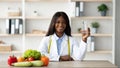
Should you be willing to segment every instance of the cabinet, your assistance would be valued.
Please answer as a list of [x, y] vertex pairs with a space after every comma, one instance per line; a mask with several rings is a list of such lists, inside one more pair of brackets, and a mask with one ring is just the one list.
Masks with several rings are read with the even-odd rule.
[[[6, 42], [6, 43], [10, 43], [14, 45], [13, 50], [10, 54], [18, 54], [23, 52], [24, 50], [29, 49], [38, 49], [39, 43], [40, 45], [40, 41], [45, 35], [45, 33], [44, 32], [39, 34], [33, 32], [39, 30], [43, 31], [47, 31], [51, 18], [56, 11], [65, 11], [69, 16], [71, 21], [72, 35], [78, 40], [80, 40], [81, 36], [81, 34], [77, 31], [79, 27], [83, 27], [81, 25], [82, 20], [84, 20], [88, 22], [88, 26], [90, 26], [90, 23], [93, 21], [98, 21], [100, 24], [99, 32], [96, 34], [92, 34], [90, 35], [95, 37], [95, 51], [93, 52], [88, 52], [86, 58], [85, 56], [85, 60], [108, 60], [114, 63], [114, 13], [113, 8], [114, 2], [111, 0], [74, 0], [68, 1], [70, 0], [21, 0], [10, 0], [12, 1], [6, 0], [1, 0], [0, 3], [0, 5], [2, 5], [5, 7], [0, 8], [0, 10], [6, 10], [9, 6], [16, 7], [20, 7], [21, 9], [22, 15], [18, 17], [8, 17], [4, 16], [7, 14], [5, 12], [1, 12], [0, 15], [0, 40], [2, 40]], [[5, 34], [5, 22], [4, 24], [6, 18], [18, 18], [23, 20], [23, 34], [20, 35], [20, 34], [15, 35]], [[75, 17], [75, 2], [77, 1], [81, 1], [85, 2], [85, 15], [81, 17]], [[104, 17], [100, 16], [98, 12], [97, 13], [96, 8], [100, 3], [104, 3], [108, 5], [110, 9], [109, 10], [108, 15]], [[0, 52], [0, 54], [4, 55], [5, 54], [9, 54], [9, 52]], [[33, 13], [36, 11], [38, 12], [38, 16], [37, 16]], [[5, 3], [9, 5], [6, 7]], [[13, 5], [16, 4], [16, 6]], [[11, 4], [12, 2], [12, 6]]]
[[[49, 25], [50, 19], [51, 21], [51, 16], [58, 10], [62, 10], [69, 11], [69, 7], [68, 9], [67, 7], [63, 8], [64, 7], [56, 8], [62, 5], [61, 4], [64, 6], [66, 6], [66, 3], [68, 3], [67, 6], [69, 6], [70, 5], [68, 0], [0, 0], [0, 11], [3, 11], [0, 14], [0, 40], [1, 40], [8, 44], [12, 44], [13, 45], [12, 48], [13, 48], [11, 52], [7, 52], [3, 51], [2, 53], [0, 50], [0, 55], [3, 55], [1, 56], [0, 57], [0, 61], [2, 60], [6, 60], [9, 55], [13, 55], [14, 54], [19, 56], [20, 55], [27, 49], [38, 49], [39, 44], [42, 37], [46, 35], [44, 34], [32, 34], [32, 30], [34, 29], [41, 30], [47, 30], [47, 29]], [[6, 34], [6, 19], [22, 19], [23, 21], [23, 34]], [[15, 9], [13, 8], [19, 8], [21, 9], [21, 13], [23, 13], [19, 16], [9, 16], [8, 18], [7, 13], [8, 7]], [[39, 13], [41, 14], [38, 16], [34, 16], [32, 15], [34, 11], [34, 10], [38, 12]], [[53, 5], [56, 4], [57, 6]], [[49, 4], [50, 6], [48, 9]], [[50, 12], [50, 13], [47, 12], [51, 11]], [[44, 5], [44, 9], [43, 7]], [[65, 9], [67, 8], [67, 10]], [[34, 41], [36, 42], [33, 42]]]
[[[72, 22], [75, 22], [71, 25], [73, 26], [72, 28], [75, 34], [77, 31], [78, 28], [77, 27], [79, 27], [83, 24], [79, 24], [82, 23], [82, 19], [83, 20], [87, 21], [89, 26], [90, 26], [90, 23], [94, 21], [98, 21], [100, 25], [99, 30], [98, 28], [98, 33], [96, 34], [91, 34], [91, 36], [94, 36], [95, 42], [95, 50], [96, 51], [87, 53], [87, 55], [85, 59], [103, 60], [103, 59], [111, 61], [113, 64], [114, 62], [114, 39], [114, 37], [115, 39], [114, 34], [115, 29], [114, 31], [115, 24], [114, 19], [114, 1], [112, 0], [70, 0], [73, 2], [84, 2], [84, 15], [79, 17], [72, 17]], [[106, 4], [109, 8], [109, 10], [107, 16], [100, 16], [99, 12], [97, 10], [97, 6], [103, 3]], [[79, 36], [77, 33], [76, 36]], [[73, 24], [76, 23], [78, 24]], [[74, 27], [75, 25], [76, 27]], [[75, 29], [76, 31], [74, 31]]]

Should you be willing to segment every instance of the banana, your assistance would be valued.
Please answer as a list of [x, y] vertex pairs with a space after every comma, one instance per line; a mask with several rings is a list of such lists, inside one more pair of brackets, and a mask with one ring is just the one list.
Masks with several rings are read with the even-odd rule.
[[32, 66], [32, 63], [30, 62], [15, 62], [17, 63], [13, 63], [12, 65], [18, 67], [28, 67]]
[[31, 61], [33, 67], [39, 67], [43, 66], [43, 61], [39, 60], [35, 60], [37, 61]]

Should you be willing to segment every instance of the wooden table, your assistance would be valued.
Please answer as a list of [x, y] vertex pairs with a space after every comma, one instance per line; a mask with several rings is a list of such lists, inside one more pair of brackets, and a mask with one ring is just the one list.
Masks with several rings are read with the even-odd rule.
[[[113, 64], [107, 61], [80, 61], [82, 62], [78, 61], [65, 61], [63, 62], [50, 62], [48, 66], [50, 68], [68, 68], [72, 67], [73, 68], [73, 67], [84, 68], [116, 68], [118, 67]], [[9, 66], [8, 67], [7, 62], [3, 61], [0, 61], [0, 68], [23, 68], [21, 67], [17, 67]], [[28, 67], [30, 68], [34, 68], [34, 67]], [[41, 67], [37, 67], [39, 68]], [[38, 68], [36, 67], [35, 68]]]

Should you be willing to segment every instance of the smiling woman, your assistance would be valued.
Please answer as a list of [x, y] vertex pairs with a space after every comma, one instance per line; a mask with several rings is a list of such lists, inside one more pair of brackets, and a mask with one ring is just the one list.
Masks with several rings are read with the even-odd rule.
[[49, 57], [50, 61], [67, 61], [78, 60], [82, 60], [84, 57], [86, 49], [86, 41], [88, 37], [90, 34], [90, 30], [89, 28], [86, 30], [83, 31], [86, 33], [82, 34], [82, 39], [80, 44], [77, 43], [71, 35], [71, 29], [68, 16], [67, 15], [65, 12], [56, 12], [53, 17], [50, 24], [48, 31], [46, 35], [47, 36], [43, 38], [40, 45], [39, 49], [41, 53], [48, 57]]

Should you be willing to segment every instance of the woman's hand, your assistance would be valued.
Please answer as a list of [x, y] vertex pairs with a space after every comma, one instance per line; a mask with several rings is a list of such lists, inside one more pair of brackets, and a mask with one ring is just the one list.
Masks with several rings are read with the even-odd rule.
[[73, 61], [73, 58], [68, 55], [64, 55], [66, 56], [60, 56], [59, 61]]
[[90, 35], [90, 28], [86, 29], [88, 30], [83, 30], [81, 31], [82, 35], [82, 40], [85, 42], [87, 42], [87, 39]]

